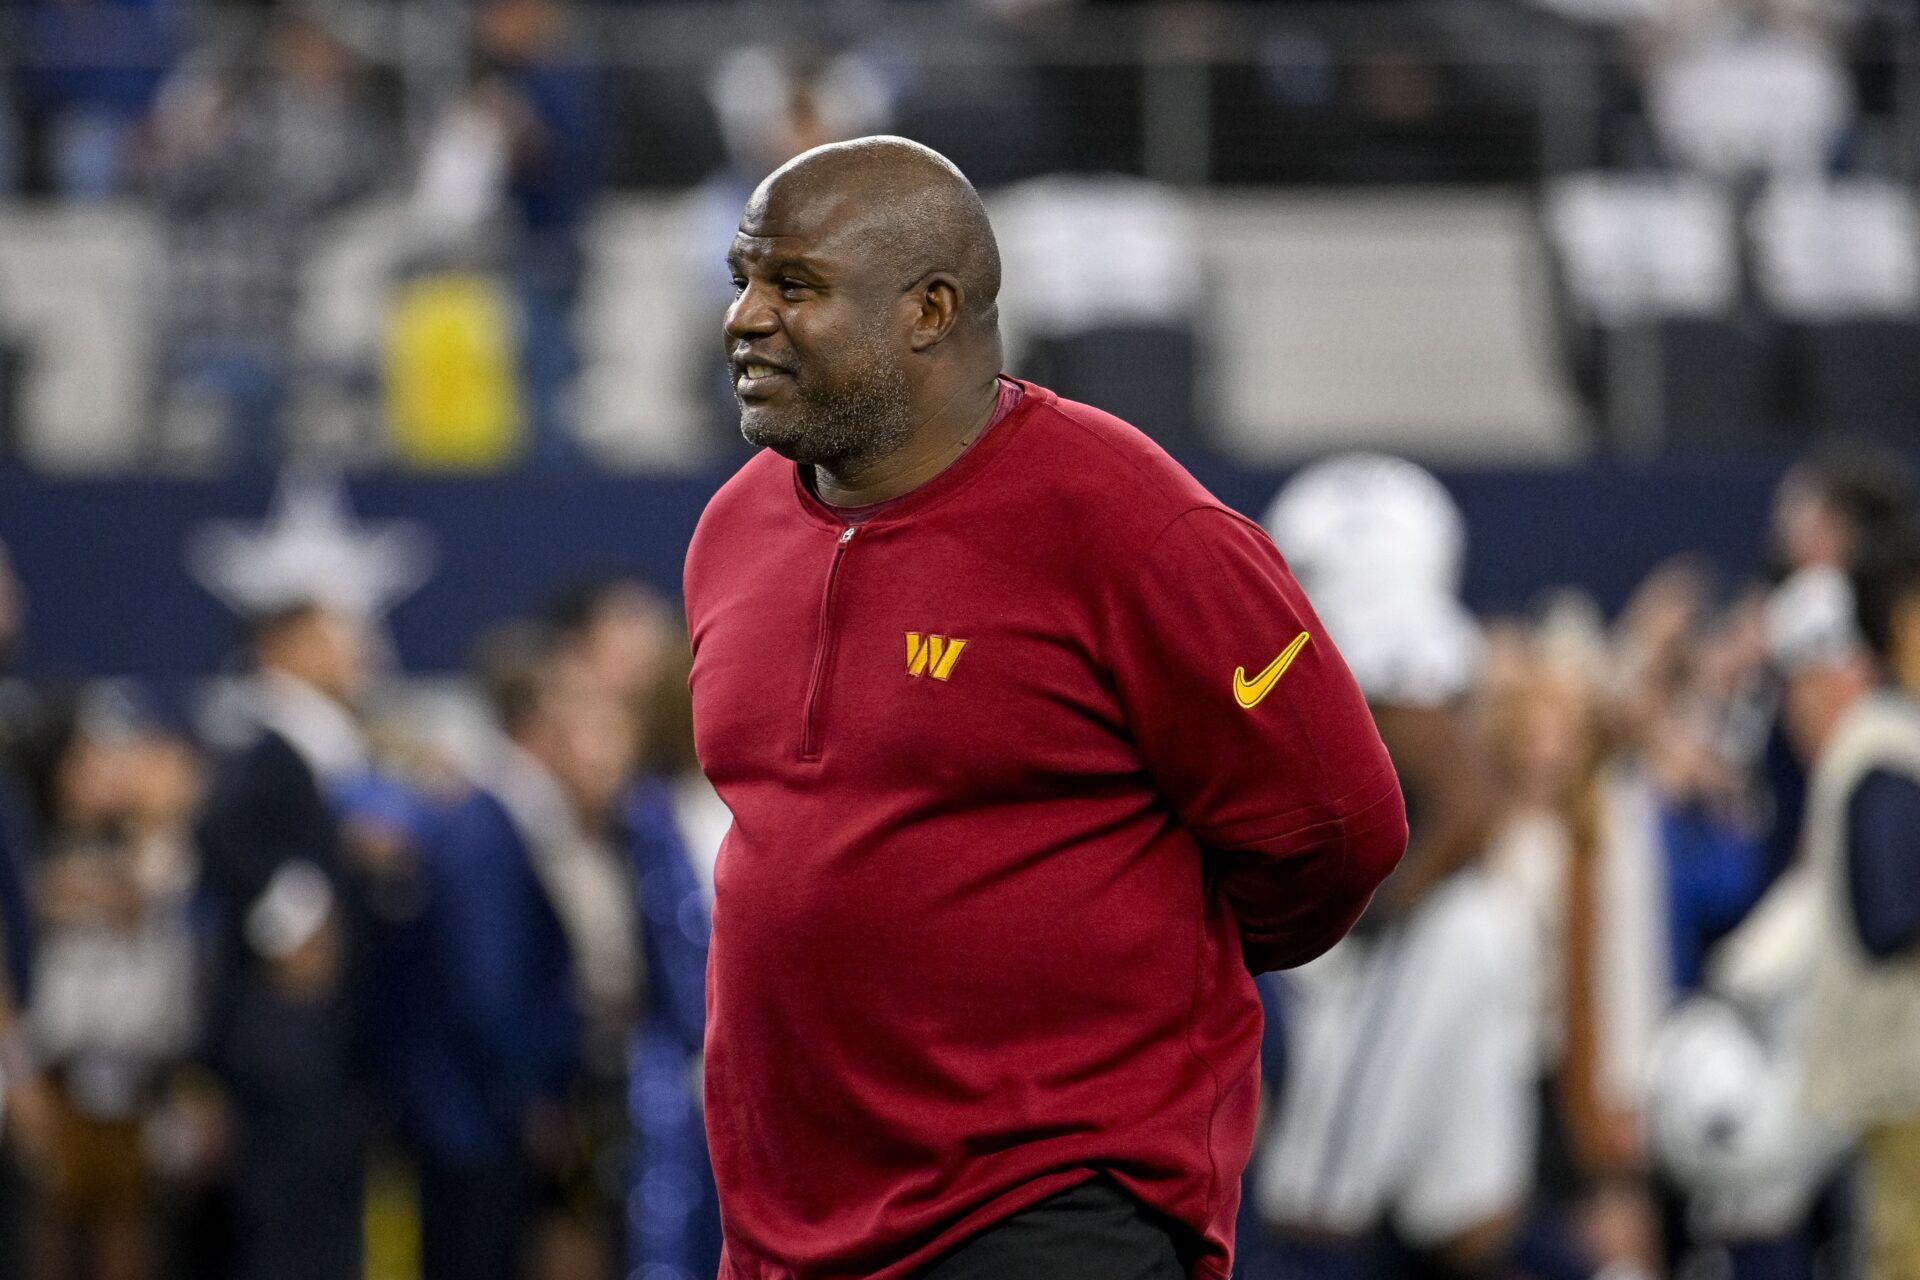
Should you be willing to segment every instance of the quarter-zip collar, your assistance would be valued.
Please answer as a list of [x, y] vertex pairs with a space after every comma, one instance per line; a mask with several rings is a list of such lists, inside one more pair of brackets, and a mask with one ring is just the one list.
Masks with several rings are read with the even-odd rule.
[[[1038, 404], [1054, 402], [1052, 392], [1015, 378], [1024, 391], [1020, 401], [1005, 418], [937, 476], [892, 500], [890, 507], [862, 524], [862, 530], [877, 530], [917, 516], [964, 489], [1002, 453]], [[846, 526], [834, 507], [818, 498], [806, 485], [800, 464], [790, 464], [792, 486], [802, 514], [811, 522], [837, 534]]]

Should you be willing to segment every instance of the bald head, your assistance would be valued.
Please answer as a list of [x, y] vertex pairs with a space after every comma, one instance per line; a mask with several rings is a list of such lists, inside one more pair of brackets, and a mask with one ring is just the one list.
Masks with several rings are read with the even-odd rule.
[[980, 196], [954, 165], [928, 147], [897, 137], [871, 137], [811, 149], [781, 167], [761, 183], [747, 202], [728, 259], [737, 294], [724, 330], [746, 437], [803, 463], [855, 471], [899, 451], [910, 438], [951, 434], [956, 411], [971, 420], [981, 403], [991, 404], [1001, 357], [997, 307], [1001, 260]]
[[983, 203], [970, 182], [950, 160], [920, 143], [894, 136], [872, 136], [816, 147], [790, 160], [766, 178], [747, 201], [740, 228], [816, 226], [858, 249], [887, 270], [902, 290], [937, 272], [953, 276], [962, 292], [961, 319], [967, 328], [996, 330], [1001, 267], [997, 243]]

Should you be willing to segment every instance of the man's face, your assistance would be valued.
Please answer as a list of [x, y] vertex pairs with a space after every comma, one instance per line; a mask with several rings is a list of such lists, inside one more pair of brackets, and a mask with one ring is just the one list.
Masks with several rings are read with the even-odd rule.
[[294, 675], [342, 704], [353, 705], [364, 690], [370, 676], [370, 650], [368, 626], [350, 612], [321, 607], [312, 609], [270, 642], [262, 654], [262, 665]]
[[1785, 737], [1802, 763], [1810, 767], [1819, 761], [1833, 730], [1853, 704], [1872, 687], [1872, 671], [1865, 660], [1848, 662], [1813, 664], [1787, 674], [1782, 681], [1781, 722]]
[[1772, 532], [1777, 552], [1788, 566], [1795, 569], [1816, 565], [1845, 566], [1851, 557], [1853, 538], [1845, 517], [1814, 482], [1802, 475], [1790, 473], [1776, 492], [1772, 513]]
[[912, 426], [907, 370], [912, 311], [903, 282], [889, 277], [885, 266], [865, 252], [844, 201], [782, 199], [763, 190], [750, 201], [727, 258], [737, 296], [725, 319], [724, 336], [745, 438], [800, 463], [831, 466], [884, 456], [905, 443]]
[[635, 765], [635, 744], [631, 724], [622, 706], [601, 689], [577, 680], [563, 680], [544, 694], [542, 748], [536, 751], [558, 778], [584, 820], [596, 823], [604, 818], [631, 776]]
[[636, 584], [611, 592], [581, 639], [577, 654], [589, 676], [627, 702], [634, 702], [650, 684], [676, 636], [674, 619], [662, 602]]

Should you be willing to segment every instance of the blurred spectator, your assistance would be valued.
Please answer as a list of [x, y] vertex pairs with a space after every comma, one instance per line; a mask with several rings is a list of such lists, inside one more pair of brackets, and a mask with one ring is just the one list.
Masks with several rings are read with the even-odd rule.
[[648, 985], [629, 1057], [629, 1108], [636, 1150], [629, 1180], [627, 1224], [630, 1268], [651, 1280], [703, 1280], [718, 1269], [721, 1238], [718, 1200], [709, 1162], [701, 1110], [700, 1068], [704, 1042], [705, 980], [709, 923], [705, 892], [682, 831], [677, 775], [698, 766], [691, 760], [692, 716], [686, 681], [691, 659], [684, 641], [675, 636], [673, 648], [654, 662], [652, 684], [639, 705], [647, 768], [628, 790], [624, 818], [633, 864]]
[[1855, 576], [1861, 629], [1878, 662], [1886, 684], [1855, 705], [1831, 736], [1811, 782], [1805, 840], [1821, 901], [1807, 1032], [1807, 1101], [1816, 1117], [1861, 1135], [1865, 1204], [1866, 1274], [1876, 1280], [1920, 1274], [1920, 962], [1920, 723], [1920, 550], [1906, 537], [1866, 549]]
[[1536, 1122], [1529, 938], [1524, 914], [1512, 893], [1481, 869], [1494, 814], [1484, 751], [1466, 725], [1463, 702], [1477, 674], [1478, 633], [1449, 592], [1456, 568], [1448, 559], [1383, 575], [1369, 540], [1323, 540], [1313, 535], [1334, 529], [1417, 523], [1432, 514], [1441, 544], [1460, 519], [1432, 478], [1406, 465], [1361, 456], [1310, 467], [1283, 492], [1268, 517], [1280, 534], [1298, 534], [1295, 564], [1372, 707], [1406, 792], [1413, 834], [1408, 854], [1347, 941], [1292, 976], [1287, 1082], [1260, 1166], [1260, 1212], [1282, 1243], [1275, 1275], [1340, 1277], [1407, 1265], [1461, 1276], [1502, 1274], [1529, 1198]]
[[[1845, 1146], [1836, 1133], [1809, 1117], [1802, 1102], [1805, 1055], [1802, 1048], [1820, 893], [1809, 865], [1801, 860], [1778, 878], [1764, 900], [1713, 955], [1710, 994], [1686, 1000], [1669, 1017], [1655, 1048], [1651, 1078], [1653, 1131], [1662, 1164], [1686, 1198], [1688, 1234], [1698, 1243], [1723, 1248], [1738, 1280], [1807, 1280], [1817, 1274], [1822, 1231], [1811, 1213]], [[1855, 601], [1844, 574], [1829, 565], [1815, 565], [1792, 574], [1766, 602], [1767, 652], [1783, 686], [1781, 716], [1785, 739], [1809, 768], [1818, 763], [1839, 724], [1871, 689], [1874, 673], [1855, 620]]]
[[282, 451], [285, 411], [299, 371], [293, 328], [308, 256], [327, 219], [382, 178], [387, 141], [380, 120], [370, 109], [361, 62], [333, 20], [315, 8], [275, 18], [256, 66], [203, 48], [167, 81], [154, 112], [150, 183], [165, 224], [165, 269], [159, 295], [164, 403], [163, 448], [177, 459], [201, 463], [221, 449], [230, 462], [273, 465]]
[[507, 270], [519, 311], [520, 390], [532, 431], [531, 461], [545, 468], [576, 469], [585, 462], [570, 401], [579, 364], [572, 326], [583, 266], [580, 235], [603, 185], [607, 138], [595, 71], [572, 56], [564, 0], [487, 0], [475, 10], [477, 79], [466, 95], [443, 114], [422, 171], [418, 203], [431, 219], [445, 218], [469, 234], [498, 223], [506, 238]]
[[97, 201], [122, 193], [134, 169], [137, 134], [168, 67], [181, 48], [186, 4], [181, 0], [30, 0], [25, 4], [22, 90], [29, 135], [41, 142], [39, 185], [72, 199]]
[[252, 695], [253, 741], [225, 762], [199, 825], [207, 884], [218, 917], [207, 1042], [210, 1059], [229, 1090], [239, 1132], [234, 1182], [239, 1214], [240, 1280], [360, 1280], [361, 1216], [368, 1101], [359, 1030], [369, 924], [365, 907], [367, 869], [352, 863], [335, 794], [368, 772], [368, 750], [352, 709], [368, 681], [367, 637], [358, 615], [305, 601], [263, 614], [254, 621], [250, 647], [260, 675]]
[[[893, 120], [892, 90], [873, 60], [856, 51], [828, 53], [799, 44], [785, 46], [757, 43], [738, 46], [719, 56], [706, 80], [706, 96], [720, 127], [728, 164], [708, 178], [698, 193], [698, 233], [711, 265], [711, 311], [704, 309], [697, 323], [707, 324], [732, 296], [724, 261], [747, 198], [763, 178], [790, 159], [818, 145], [887, 131]], [[743, 447], [738, 432], [738, 409], [730, 376], [722, 365], [713, 362], [699, 369], [706, 400], [713, 406], [716, 431], [734, 451]]]
[[1864, 547], [1878, 546], [1900, 533], [1914, 517], [1916, 498], [1912, 466], [1906, 454], [1881, 446], [1841, 438], [1818, 447], [1789, 470], [1776, 489], [1771, 515], [1770, 542], [1775, 557], [1783, 572], [1818, 566], [1850, 571]]
[[1022, 182], [999, 197], [995, 209], [1005, 261], [1002, 303], [1017, 339], [1021, 373], [1071, 399], [1097, 400], [1104, 408], [1135, 423], [1169, 449], [1193, 444], [1198, 414], [1199, 304], [1204, 285], [1198, 221], [1188, 200], [1175, 188], [1119, 175], [1056, 176]]
[[850, 51], [829, 56], [804, 47], [779, 48], [767, 45], [743, 45], [727, 52], [717, 61], [708, 83], [709, 98], [720, 123], [730, 165], [727, 180], [735, 206], [767, 175], [796, 155], [817, 146], [881, 130], [891, 117], [892, 101], [888, 85], [870, 60]]
[[691, 756], [691, 704], [686, 695], [687, 645], [673, 610], [639, 579], [616, 575], [583, 581], [563, 591], [548, 610], [560, 678], [607, 692], [627, 711], [639, 768], [622, 801], [622, 828], [632, 860], [644, 984], [628, 1058], [628, 1106], [635, 1148], [628, 1179], [627, 1222], [629, 1266], [637, 1273], [662, 1280], [701, 1280], [718, 1267], [719, 1221], [698, 1101], [698, 1066], [704, 1038], [704, 985], [708, 923], [703, 885], [680, 828], [678, 775], [698, 768]]
[[1644, 1182], [1639, 1113], [1645, 1050], [1669, 989], [1663, 895], [1652, 800], [1644, 780], [1618, 767], [1607, 732], [1604, 651], [1591, 631], [1563, 616], [1534, 635], [1502, 635], [1493, 648], [1485, 697], [1495, 749], [1496, 777], [1507, 804], [1489, 865], [1518, 889], [1529, 906], [1542, 963], [1536, 969], [1540, 1072], [1549, 1105], [1542, 1111], [1541, 1200], [1525, 1248], [1534, 1255], [1525, 1264], [1555, 1274], [1583, 1274], [1609, 1265], [1650, 1274], [1657, 1253], [1653, 1207]]
[[190, 828], [200, 789], [199, 761], [184, 741], [145, 722], [139, 709], [116, 687], [88, 689], [53, 767], [51, 821], [43, 870], [43, 932], [30, 1017], [34, 1055], [55, 1081], [56, 1137], [48, 1159], [34, 1274], [56, 1280], [77, 1272], [110, 1280], [141, 1280], [157, 1273], [156, 1179], [149, 1152], [150, 1125], [159, 1112], [171, 1071], [190, 1049], [197, 1015], [189, 902], [198, 869]]
[[600, 1226], [572, 1206], [574, 1183], [593, 1176], [576, 1116], [596, 1045], [612, 1045], [616, 1065], [642, 972], [635, 944], [632, 890], [617, 840], [619, 794], [632, 768], [632, 744], [619, 702], [557, 669], [550, 638], [542, 629], [519, 626], [488, 636], [475, 656], [476, 674], [493, 708], [501, 734], [466, 795], [429, 839], [425, 852], [435, 997], [417, 1032], [407, 1097], [422, 1155], [423, 1265], [427, 1280], [541, 1275], [599, 1274], [606, 1264]]
[[1853, 119], [1852, 92], [1839, 51], [1824, 23], [1838, 8], [1788, 0], [1708, 0], [1672, 6], [1673, 19], [1660, 34], [1647, 89], [1651, 116], [1666, 152], [1677, 164], [1721, 179], [1744, 180], [1768, 176], [1803, 177], [1823, 173], [1837, 155], [1842, 135]]
[[[683, 643], [682, 628], [672, 610], [653, 589], [634, 576], [610, 575], [581, 581], [565, 589], [551, 604], [546, 618], [554, 633], [557, 661], [562, 672], [588, 686], [605, 689], [635, 716], [637, 727], [643, 727], [645, 709], [674, 653]], [[636, 738], [636, 749], [644, 749], [644, 743]]]
[[[1842, 440], [1822, 445], [1791, 467], [1775, 489], [1768, 533], [1770, 555], [1779, 575], [1815, 568], [1850, 573], [1864, 547], [1884, 545], [1912, 523], [1916, 504], [1912, 471], [1906, 456], [1883, 447]], [[1784, 714], [1775, 716], [1760, 761], [1761, 780], [1772, 809], [1764, 847], [1764, 880], [1771, 883], [1798, 857], [1805, 812], [1807, 776], [1812, 764], [1804, 743], [1790, 741]]]

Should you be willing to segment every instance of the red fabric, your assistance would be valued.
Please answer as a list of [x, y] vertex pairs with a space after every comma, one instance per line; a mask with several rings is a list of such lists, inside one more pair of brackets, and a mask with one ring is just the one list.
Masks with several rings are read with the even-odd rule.
[[[1261, 1016], [1249, 969], [1301, 963], [1337, 941], [1399, 857], [1407, 835], [1399, 787], [1357, 687], [1264, 531], [1224, 507], [1145, 437], [1113, 417], [1028, 384], [1017, 410], [948, 470], [851, 533], [771, 452], [755, 458], [714, 497], [693, 540], [685, 569], [698, 756], [735, 818], [718, 859], [708, 994], [706, 1114], [728, 1245], [722, 1280], [896, 1280], [971, 1234], [1100, 1170], [1195, 1233], [1194, 1278], [1227, 1277], [1239, 1180], [1253, 1138]], [[909, 673], [908, 632], [966, 641], [944, 680]], [[1303, 629], [1311, 639], [1251, 711], [1234, 697], [1235, 668], [1260, 674]]]
[[[995, 407], [986, 425], [972, 443], [970, 449], [1007, 418], [1023, 396], [1022, 384], [1003, 375], [1000, 379]], [[856, 506], [844, 506], [829, 504], [836, 515], [846, 525], [864, 524], [909, 498], [909, 494], [873, 503]]]

